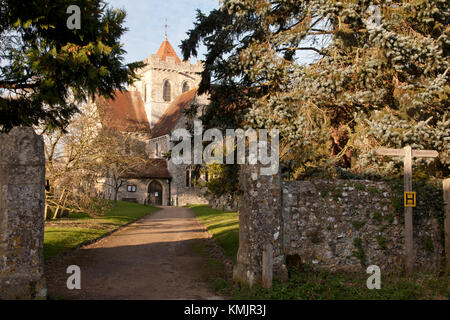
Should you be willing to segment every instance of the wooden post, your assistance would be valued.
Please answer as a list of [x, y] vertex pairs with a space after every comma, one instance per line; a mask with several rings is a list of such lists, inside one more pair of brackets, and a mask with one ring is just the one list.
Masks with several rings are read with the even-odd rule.
[[[404, 206], [405, 222], [405, 242], [406, 262], [405, 260], [406, 272], [408, 274], [413, 274], [414, 262], [413, 237], [413, 211], [412, 207], [408, 207]], [[410, 146], [407, 146], [403, 149], [405, 150], [404, 163], [404, 191], [409, 192], [413, 191], [412, 188], [412, 150]]]
[[443, 180], [444, 201], [445, 203], [444, 208], [445, 220], [444, 225], [445, 223], [445, 243], [446, 263], [446, 267], [449, 271], [450, 269], [450, 178]]
[[263, 251], [262, 264], [262, 284], [263, 288], [271, 288], [272, 286], [273, 272], [273, 247], [271, 243], [267, 243], [264, 247]]
[[[412, 158], [425, 157], [429, 157], [434, 158], [439, 156], [438, 152], [434, 150], [412, 150], [410, 146], [406, 146], [405, 148], [401, 149], [378, 148], [375, 152], [379, 155], [388, 156], [404, 156], [404, 192], [412, 192]], [[405, 202], [404, 215], [405, 213], [405, 265], [407, 274], [412, 274], [414, 266], [413, 234], [413, 212], [412, 207], [408, 207]]]

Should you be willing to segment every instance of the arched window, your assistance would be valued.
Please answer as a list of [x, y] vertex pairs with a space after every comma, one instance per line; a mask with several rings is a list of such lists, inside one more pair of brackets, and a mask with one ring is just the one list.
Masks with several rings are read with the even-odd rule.
[[182, 93], [189, 91], [190, 87], [189, 89], [189, 86], [188, 82], [184, 82], [182, 88]]
[[169, 102], [171, 101], [171, 86], [169, 80], [167, 80], [164, 82], [163, 93], [163, 97], [164, 101]]
[[185, 181], [186, 179], [186, 187], [190, 187], [191, 186], [190, 183], [191, 179], [190, 181], [190, 168], [187, 168], [186, 170], [186, 174], [185, 179], [186, 177]]
[[186, 169], [185, 175], [186, 181], [186, 187], [190, 187], [191, 188], [196, 187], [197, 183], [198, 184], [200, 177], [200, 169], [192, 166], [187, 168]]
[[194, 167], [192, 168], [191, 169], [191, 187], [193, 187], [197, 186], [200, 178], [200, 172], [199, 168]]

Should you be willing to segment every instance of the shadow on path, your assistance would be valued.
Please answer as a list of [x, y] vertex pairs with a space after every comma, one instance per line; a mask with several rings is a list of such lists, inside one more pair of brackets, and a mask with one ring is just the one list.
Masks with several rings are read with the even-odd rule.
[[[203, 226], [190, 209], [166, 207], [93, 244], [89, 245], [60, 258], [54, 259], [46, 268], [46, 275], [50, 297], [72, 299], [218, 299], [208, 284], [204, 280], [201, 270], [205, 257], [194, 250], [195, 246], [210, 237]], [[69, 265], [78, 265], [81, 270], [81, 290], [68, 290], [65, 285], [69, 275], [65, 272]]]

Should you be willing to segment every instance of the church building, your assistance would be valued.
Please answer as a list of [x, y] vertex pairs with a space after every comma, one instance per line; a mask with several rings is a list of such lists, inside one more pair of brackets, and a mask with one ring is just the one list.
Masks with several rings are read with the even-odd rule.
[[[96, 98], [95, 103], [103, 106], [115, 129], [133, 136], [146, 144], [146, 151], [149, 158], [146, 164], [139, 170], [121, 178], [126, 181], [118, 192], [118, 200], [135, 201], [143, 204], [180, 206], [188, 204], [207, 204], [208, 201], [204, 195], [206, 189], [201, 184], [209, 179], [206, 171], [201, 174], [190, 165], [176, 165], [163, 156], [171, 149], [170, 135], [173, 130], [180, 128], [186, 128], [186, 120], [184, 110], [194, 104], [198, 105], [200, 111], [208, 102], [208, 98], [197, 94], [203, 66], [199, 60], [195, 65], [180, 59], [169, 42], [166, 36], [157, 53], [150, 56], [144, 60], [146, 66], [138, 72], [140, 79], [123, 92], [116, 92], [115, 99]], [[111, 192], [107, 195], [111, 198]]]

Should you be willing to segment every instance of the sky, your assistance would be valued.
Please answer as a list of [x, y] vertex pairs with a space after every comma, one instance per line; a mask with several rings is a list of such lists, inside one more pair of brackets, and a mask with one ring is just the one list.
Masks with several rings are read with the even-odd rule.
[[[150, 55], [156, 53], [164, 39], [165, 26], [167, 18], [168, 27], [167, 32], [169, 41], [181, 59], [183, 58], [179, 46], [183, 40], [187, 37], [186, 32], [194, 26], [196, 14], [196, 9], [200, 9], [204, 13], [209, 13], [210, 11], [219, 7], [219, 0], [105, 0], [111, 7], [125, 9], [127, 16], [125, 25], [129, 30], [122, 36], [121, 40], [127, 53], [125, 57], [125, 63], [143, 60]], [[203, 59], [204, 49], [200, 47], [198, 59]]]

